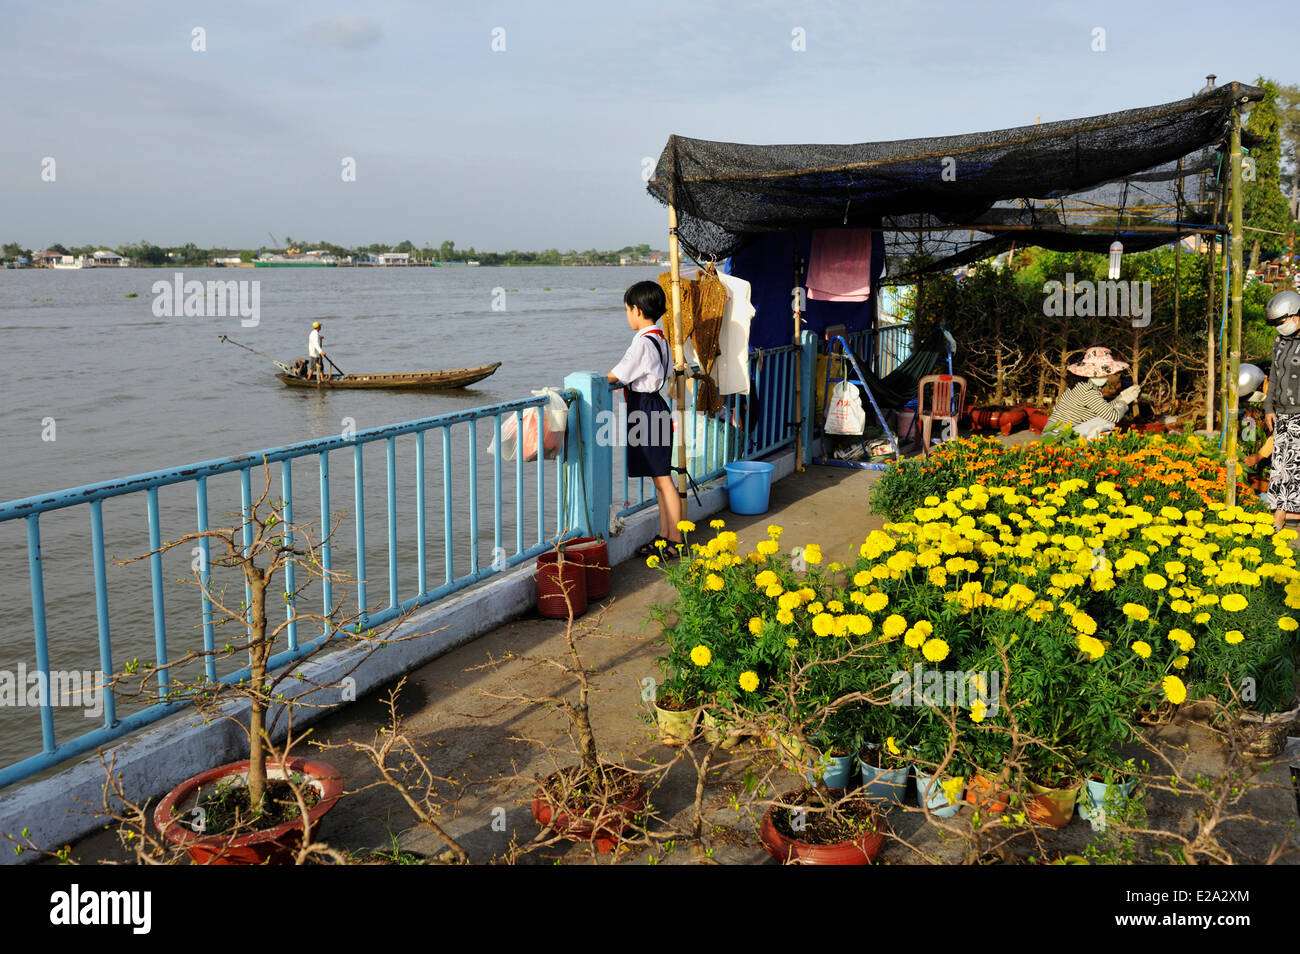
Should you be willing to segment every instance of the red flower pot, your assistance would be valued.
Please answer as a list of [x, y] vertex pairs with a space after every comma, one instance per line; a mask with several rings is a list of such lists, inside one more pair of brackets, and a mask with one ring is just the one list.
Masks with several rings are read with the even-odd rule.
[[566, 554], [579, 554], [584, 562], [587, 602], [607, 596], [611, 588], [611, 569], [609, 563], [607, 544], [605, 540], [591, 537], [581, 537], [565, 541], [560, 545]]
[[[233, 837], [226, 835], [204, 835], [193, 830], [188, 822], [200, 789], [214, 787], [224, 779], [246, 775], [251, 762], [246, 759], [209, 770], [187, 780], [167, 794], [154, 811], [154, 822], [166, 841], [185, 847], [192, 861], [198, 864], [290, 864], [301, 843], [303, 822], [298, 818], [264, 830], [249, 832]], [[343, 792], [343, 775], [335, 768], [326, 762], [295, 757], [282, 764], [268, 758], [267, 765], [268, 782], [284, 778], [287, 770], [307, 776], [307, 784], [316, 790], [320, 800], [309, 809], [308, 817], [314, 829], [325, 814], [333, 808]]]
[[540, 615], [554, 619], [567, 619], [572, 604], [572, 613], [575, 618], [585, 613], [588, 607], [587, 578], [583, 553], [549, 551], [538, 556], [536, 566], [537, 594], [537, 608]]
[[1026, 413], [1029, 425], [1032, 431], [1036, 434], [1041, 434], [1047, 423], [1050, 418], [1050, 412], [1046, 410], [1028, 405], [1022, 405], [1020, 409]]
[[644, 812], [649, 801], [644, 787], [637, 783], [632, 794], [613, 804], [603, 807], [599, 816], [590, 818], [572, 814], [562, 806], [555, 806], [547, 795], [549, 786], [561, 773], [575, 771], [576, 766], [552, 774], [543, 780], [531, 802], [532, 814], [538, 823], [574, 840], [594, 840], [599, 853], [608, 854], [614, 850], [633, 817]]
[[[768, 853], [775, 859], [784, 863], [797, 863], [807, 865], [864, 865], [873, 863], [884, 843], [884, 835], [879, 832], [866, 832], [851, 841], [828, 845], [818, 845], [795, 840], [785, 835], [779, 830], [774, 821], [775, 812], [789, 810], [772, 806], [765, 815], [760, 827], [760, 839]], [[789, 803], [791, 798], [787, 797], [781, 800]]]
[[1023, 409], [991, 406], [970, 409], [969, 415], [972, 426], [977, 430], [986, 429], [998, 429], [1005, 436], [1009, 436], [1016, 426], [1024, 422], [1027, 416]]

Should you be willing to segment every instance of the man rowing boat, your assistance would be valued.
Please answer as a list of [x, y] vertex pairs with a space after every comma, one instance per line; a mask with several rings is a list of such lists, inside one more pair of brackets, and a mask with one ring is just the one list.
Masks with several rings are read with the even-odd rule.
[[314, 370], [318, 382], [323, 381], [324, 375], [323, 367], [326, 353], [323, 347], [323, 335], [321, 331], [321, 324], [318, 320], [312, 323], [312, 330], [309, 336], [308, 349], [308, 359], [307, 378], [311, 378]]

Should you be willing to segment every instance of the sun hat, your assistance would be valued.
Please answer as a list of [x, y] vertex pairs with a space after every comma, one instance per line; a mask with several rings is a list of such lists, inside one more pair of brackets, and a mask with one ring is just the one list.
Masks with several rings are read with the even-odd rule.
[[312, 325], [313, 329], [318, 329], [322, 327], [319, 321], [314, 321]]
[[1095, 346], [1088, 349], [1079, 363], [1067, 366], [1070, 372], [1081, 377], [1099, 377], [1112, 375], [1129, 367], [1128, 363], [1116, 359], [1108, 347]]

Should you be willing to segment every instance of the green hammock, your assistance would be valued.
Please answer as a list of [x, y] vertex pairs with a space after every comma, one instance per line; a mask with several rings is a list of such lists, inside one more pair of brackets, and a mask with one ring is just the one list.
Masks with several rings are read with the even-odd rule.
[[919, 383], [922, 378], [934, 372], [936, 365], [945, 361], [948, 353], [946, 340], [942, 328], [937, 327], [922, 342], [915, 346], [911, 354], [896, 368], [882, 379], [865, 369], [868, 364], [861, 355], [855, 355], [867, 385], [881, 408], [899, 409], [917, 397]]

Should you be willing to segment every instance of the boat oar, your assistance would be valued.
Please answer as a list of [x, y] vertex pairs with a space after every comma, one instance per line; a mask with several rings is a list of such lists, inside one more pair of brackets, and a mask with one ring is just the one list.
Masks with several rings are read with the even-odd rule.
[[240, 343], [223, 334], [219, 336], [219, 340], [226, 342], [270, 360], [286, 374], [294, 376], [294, 371], [290, 366], [264, 353]]
[[342, 371], [332, 359], [328, 355], [324, 355], [325, 358], [329, 363], [334, 370], [341, 376], [346, 376], [346, 373]]

